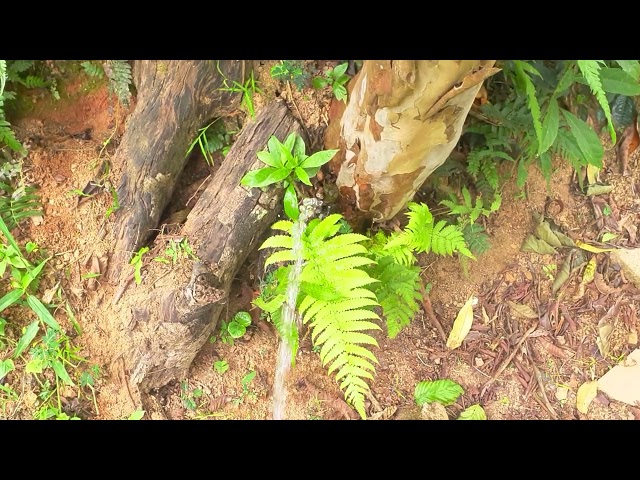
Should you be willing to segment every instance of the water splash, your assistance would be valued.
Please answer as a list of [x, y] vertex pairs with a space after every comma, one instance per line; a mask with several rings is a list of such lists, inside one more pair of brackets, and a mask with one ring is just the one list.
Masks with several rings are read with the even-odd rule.
[[[292, 251], [294, 262], [289, 275], [285, 302], [282, 308], [282, 315], [283, 329], [286, 333], [297, 326], [296, 302], [299, 290], [299, 279], [304, 262], [303, 255], [302, 235], [308, 221], [322, 204], [321, 200], [306, 198], [300, 208], [300, 214], [298, 220], [294, 222], [291, 233], [292, 239]], [[287, 338], [282, 337], [280, 341], [275, 372], [273, 416], [274, 421], [284, 419], [287, 392], [285, 384], [287, 375], [291, 366], [291, 360], [292, 348]]]

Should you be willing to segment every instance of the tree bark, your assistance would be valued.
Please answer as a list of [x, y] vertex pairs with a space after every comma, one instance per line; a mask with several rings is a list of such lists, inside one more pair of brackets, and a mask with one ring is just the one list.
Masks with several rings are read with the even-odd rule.
[[191, 271], [173, 272], [174, 277], [168, 282], [176, 287], [155, 290], [151, 298], [142, 305], [134, 303], [130, 324], [130, 330], [124, 337], [129, 344], [125, 350], [125, 361], [130, 367], [132, 384], [137, 384], [142, 392], [146, 393], [175, 379], [184, 377], [197, 353], [214, 330], [226, 303], [233, 279], [242, 264], [275, 219], [282, 206], [282, 189], [270, 187], [263, 191], [257, 188], [248, 188], [240, 185], [241, 178], [249, 170], [265, 167], [257, 158], [257, 152], [264, 149], [271, 135], [276, 135], [283, 142], [290, 132], [300, 132], [300, 125], [289, 112], [285, 104], [279, 101], [266, 107], [253, 123], [245, 127], [213, 179], [189, 215], [182, 231], [198, 258]]
[[125, 165], [117, 191], [121, 208], [115, 213], [118, 230], [114, 254], [110, 262], [110, 277], [115, 280], [133, 253], [139, 249], [157, 226], [164, 209], [171, 198], [177, 180], [187, 160], [186, 152], [205, 122], [213, 118], [228, 115], [236, 109], [240, 101], [239, 94], [221, 91], [226, 78], [229, 85], [234, 81], [242, 81], [245, 67], [244, 61], [187, 60], [153, 61], [142, 60], [135, 63], [134, 70], [138, 95], [136, 108], [129, 119], [124, 135], [113, 160], [114, 165]]
[[348, 104], [342, 113], [334, 111], [331, 117], [340, 119], [330, 123], [325, 142], [326, 148], [339, 148], [340, 152], [332, 160], [331, 167], [337, 175], [337, 185], [343, 198], [343, 210], [360, 211], [377, 221], [389, 219], [401, 210], [433, 171], [444, 162], [460, 138], [464, 121], [484, 79], [499, 71], [492, 60], [449, 60], [441, 61], [413, 60], [389, 60], [379, 61], [367, 60], [352, 84]]

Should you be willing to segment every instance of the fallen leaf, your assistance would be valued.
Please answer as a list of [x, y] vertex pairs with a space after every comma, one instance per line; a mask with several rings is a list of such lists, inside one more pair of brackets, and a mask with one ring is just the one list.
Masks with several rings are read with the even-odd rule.
[[519, 316], [523, 318], [532, 319], [538, 319], [539, 317], [537, 313], [533, 309], [527, 305], [518, 303], [511, 301], [507, 301], [507, 303], [515, 313]]
[[598, 180], [599, 174], [601, 169], [593, 165], [589, 164], [588, 163], [586, 170], [588, 184], [591, 185], [595, 184]]
[[473, 322], [473, 307], [478, 301], [477, 297], [471, 296], [459, 312], [455, 320], [450, 334], [446, 344], [449, 349], [454, 349], [460, 346], [470, 330]]
[[589, 185], [587, 188], [586, 195], [589, 196], [594, 196], [608, 193], [612, 192], [614, 187], [610, 185], [602, 185], [596, 184], [594, 185]]
[[532, 252], [540, 254], [553, 254], [557, 253], [555, 249], [545, 241], [539, 239], [532, 235], [528, 235], [525, 240], [522, 247], [521, 246], [521, 251], [526, 252]]
[[602, 253], [617, 250], [616, 248], [602, 248], [591, 245], [586, 243], [579, 240], [576, 241], [576, 246], [584, 250], [594, 253]]
[[479, 404], [475, 404], [470, 406], [459, 414], [458, 420], [487, 420], [486, 414], [483, 408]]
[[574, 241], [569, 237], [561, 232], [555, 231], [554, 232], [555, 234], [560, 241], [563, 246], [572, 247], [576, 247], [576, 245]]
[[596, 343], [598, 347], [600, 353], [602, 357], [606, 357], [608, 353], [609, 349], [609, 345], [608, 340], [613, 330], [612, 326], [608, 324], [603, 325], [598, 327], [598, 338], [596, 339]]
[[628, 170], [629, 158], [638, 147], [640, 143], [640, 137], [638, 133], [636, 120], [635, 118], [630, 125], [626, 127], [622, 135], [622, 138], [618, 148], [618, 157], [623, 174], [629, 174]]
[[605, 243], [618, 237], [618, 235], [610, 232], [605, 232], [602, 236], [601, 240], [604, 244]]
[[594, 380], [595, 381], [586, 382], [581, 385], [578, 389], [576, 397], [576, 406], [579, 412], [586, 414], [591, 403], [597, 395], [598, 386], [598, 382]]
[[53, 287], [45, 290], [43, 294], [41, 299], [43, 303], [48, 304], [52, 302], [53, 298], [57, 291], [59, 286], [59, 282], [57, 282]]
[[542, 240], [554, 247], [561, 247], [562, 243], [551, 229], [549, 224], [545, 221], [542, 221], [536, 228], [534, 232], [537, 237]]
[[565, 260], [555, 276], [551, 290], [554, 295], [564, 284], [570, 277], [572, 256], [570, 254]]
[[367, 420], [386, 420], [390, 418], [394, 415], [397, 410], [397, 407], [393, 406], [389, 406], [378, 412], [373, 414], [367, 418], [369, 419]]
[[568, 395], [569, 389], [565, 387], [558, 387], [555, 392], [555, 396], [557, 400], [562, 401], [566, 400]]

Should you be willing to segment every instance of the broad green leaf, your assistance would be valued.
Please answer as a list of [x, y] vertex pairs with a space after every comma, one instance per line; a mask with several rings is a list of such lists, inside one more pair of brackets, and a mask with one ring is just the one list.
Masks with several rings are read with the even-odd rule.
[[604, 150], [602, 145], [598, 136], [590, 126], [580, 119], [563, 108], [562, 112], [566, 120], [572, 134], [576, 141], [579, 148], [583, 155], [586, 162], [599, 168], [603, 167], [602, 161], [604, 154]]
[[5, 334], [5, 326], [7, 322], [5, 319], [0, 317], [0, 336], [4, 336]]
[[233, 318], [233, 322], [234, 321], [245, 327], [248, 327], [252, 322], [251, 316], [248, 312], [244, 311], [238, 311]]
[[527, 252], [532, 252], [540, 254], [553, 254], [557, 253], [555, 249], [545, 241], [539, 239], [532, 235], [528, 235], [523, 244], [520, 251]]
[[337, 79], [338, 78], [345, 74], [345, 73], [348, 68], [348, 62], [346, 62], [336, 66], [333, 70], [332, 73], [333, 78]]
[[5, 376], [16, 368], [15, 367], [13, 360], [9, 358], [10, 359], [5, 359], [4, 361], [0, 361], [0, 380], [4, 379]]
[[583, 383], [578, 389], [576, 396], [576, 407], [578, 411], [584, 414], [587, 414], [589, 406], [594, 399], [597, 395], [598, 387], [598, 382], [595, 380]]
[[293, 184], [289, 184], [285, 191], [283, 201], [285, 214], [294, 221], [298, 219], [299, 215], [299, 209], [297, 196], [294, 188]]
[[473, 321], [473, 307], [477, 302], [477, 298], [471, 296], [459, 312], [454, 322], [446, 344], [449, 349], [454, 349], [459, 347], [470, 331]]
[[227, 328], [228, 329], [228, 333], [234, 338], [241, 338], [246, 332], [246, 327], [235, 321], [231, 321], [233, 322], [230, 322]]
[[337, 100], [346, 102], [347, 100], [347, 91], [345, 87], [336, 83], [336, 84], [333, 85], [333, 91], [335, 96]]
[[463, 388], [455, 382], [449, 379], [442, 379], [433, 381], [422, 381], [417, 383], [415, 389], [414, 398], [418, 406], [421, 406], [425, 403], [439, 402], [445, 406], [454, 404], [460, 395], [464, 393]]
[[618, 237], [618, 235], [613, 233], [607, 232], [605, 232], [602, 236], [601, 242], [605, 243]]
[[602, 84], [602, 88], [609, 93], [619, 94], [629, 96], [633, 96], [640, 95], [640, 83], [625, 71], [617, 68], [602, 68], [600, 71], [600, 76]]
[[640, 62], [637, 60], [615, 60], [623, 70], [636, 80], [640, 80]]
[[38, 332], [39, 328], [39, 322], [37, 320], [33, 322], [26, 328], [24, 333], [17, 343], [15, 351], [13, 357], [16, 358], [20, 356], [29, 346], [35, 337]]
[[59, 325], [55, 319], [41, 301], [36, 297], [32, 295], [27, 295], [27, 302], [29, 306], [37, 315], [43, 322], [52, 328], [57, 331], [61, 330]]
[[140, 420], [144, 417], [145, 413], [145, 410], [137, 410], [133, 412], [132, 412], [128, 418], [126, 419], [129, 420]]
[[283, 166], [280, 160], [280, 156], [266, 151], [261, 151], [257, 153], [257, 158], [267, 165], [274, 168], [282, 168]]
[[221, 375], [225, 373], [229, 368], [228, 362], [224, 360], [221, 360], [214, 362], [214, 367], [215, 371]]
[[268, 141], [268, 144], [267, 144], [269, 152], [270, 152], [275, 156], [280, 156], [280, 149], [281, 143], [276, 136], [272, 135]]
[[545, 152], [540, 154], [539, 158], [541, 171], [545, 179], [549, 182], [552, 174], [552, 160], [550, 154], [547, 152]]
[[30, 360], [26, 365], [25, 368], [26, 373], [35, 374], [39, 374], [43, 372], [44, 368], [46, 365], [44, 361], [44, 360], [38, 358]]
[[285, 168], [287, 168], [289, 172], [296, 166], [295, 160], [292, 153], [290, 149], [286, 148], [288, 147], [283, 144], [279, 144], [280, 159], [283, 164]]
[[27, 273], [23, 278], [22, 287], [25, 291], [28, 287], [38, 276], [44, 266], [52, 257], [48, 257], [48, 258], [44, 260], [39, 264], [32, 270]]
[[22, 289], [15, 289], [4, 295], [0, 300], [0, 312], [4, 311], [7, 308], [18, 301], [24, 292]]
[[458, 420], [487, 420], [486, 414], [483, 408], [478, 404], [474, 404], [476, 405], [472, 405], [460, 413]]
[[622, 130], [632, 123], [636, 114], [636, 109], [634, 99], [624, 95], [617, 95], [611, 103], [611, 109], [613, 122], [617, 129]]
[[550, 102], [542, 124], [542, 132], [543, 130], [540, 153], [546, 152], [554, 143], [556, 139], [559, 127], [559, 111], [558, 102], [552, 98]]
[[321, 89], [325, 88], [328, 84], [329, 83], [327, 79], [323, 77], [319, 76], [317, 76], [312, 80], [312, 84], [315, 89]]
[[313, 186], [306, 172], [303, 168], [299, 167], [295, 167], [295, 173], [298, 179], [303, 183], [309, 186]]
[[294, 157], [295, 157], [300, 161], [305, 159], [306, 155], [305, 151], [306, 147], [304, 141], [301, 136], [298, 134], [296, 136], [296, 140], [294, 146], [292, 150]]
[[271, 185], [283, 180], [288, 177], [291, 171], [287, 168], [279, 168], [275, 169], [271, 167], [265, 167], [265, 168], [248, 172], [241, 181], [241, 184], [246, 186], [259, 188]]
[[293, 153], [294, 146], [296, 141], [297, 134], [295, 132], [291, 132], [283, 144], [288, 151]]
[[312, 155], [308, 157], [302, 162], [301, 167], [305, 168], [320, 167], [325, 164], [329, 162], [335, 155], [339, 151], [336, 149], [329, 150], [325, 150], [317, 152]]

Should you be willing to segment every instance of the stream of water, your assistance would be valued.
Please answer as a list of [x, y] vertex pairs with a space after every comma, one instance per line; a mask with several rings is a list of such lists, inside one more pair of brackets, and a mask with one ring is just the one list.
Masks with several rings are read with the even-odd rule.
[[[319, 200], [307, 198], [303, 200], [298, 220], [294, 222], [291, 234], [293, 241], [292, 249], [294, 260], [293, 266], [289, 275], [285, 303], [283, 304], [282, 319], [286, 332], [291, 328], [297, 328], [296, 302], [299, 290], [299, 279], [304, 262], [303, 255], [302, 235], [310, 218], [315, 214], [316, 210], [321, 204]], [[280, 338], [275, 374], [273, 400], [273, 420], [279, 420], [284, 419], [287, 392], [286, 387], [286, 378], [291, 366], [291, 359], [292, 349], [286, 338]]]

